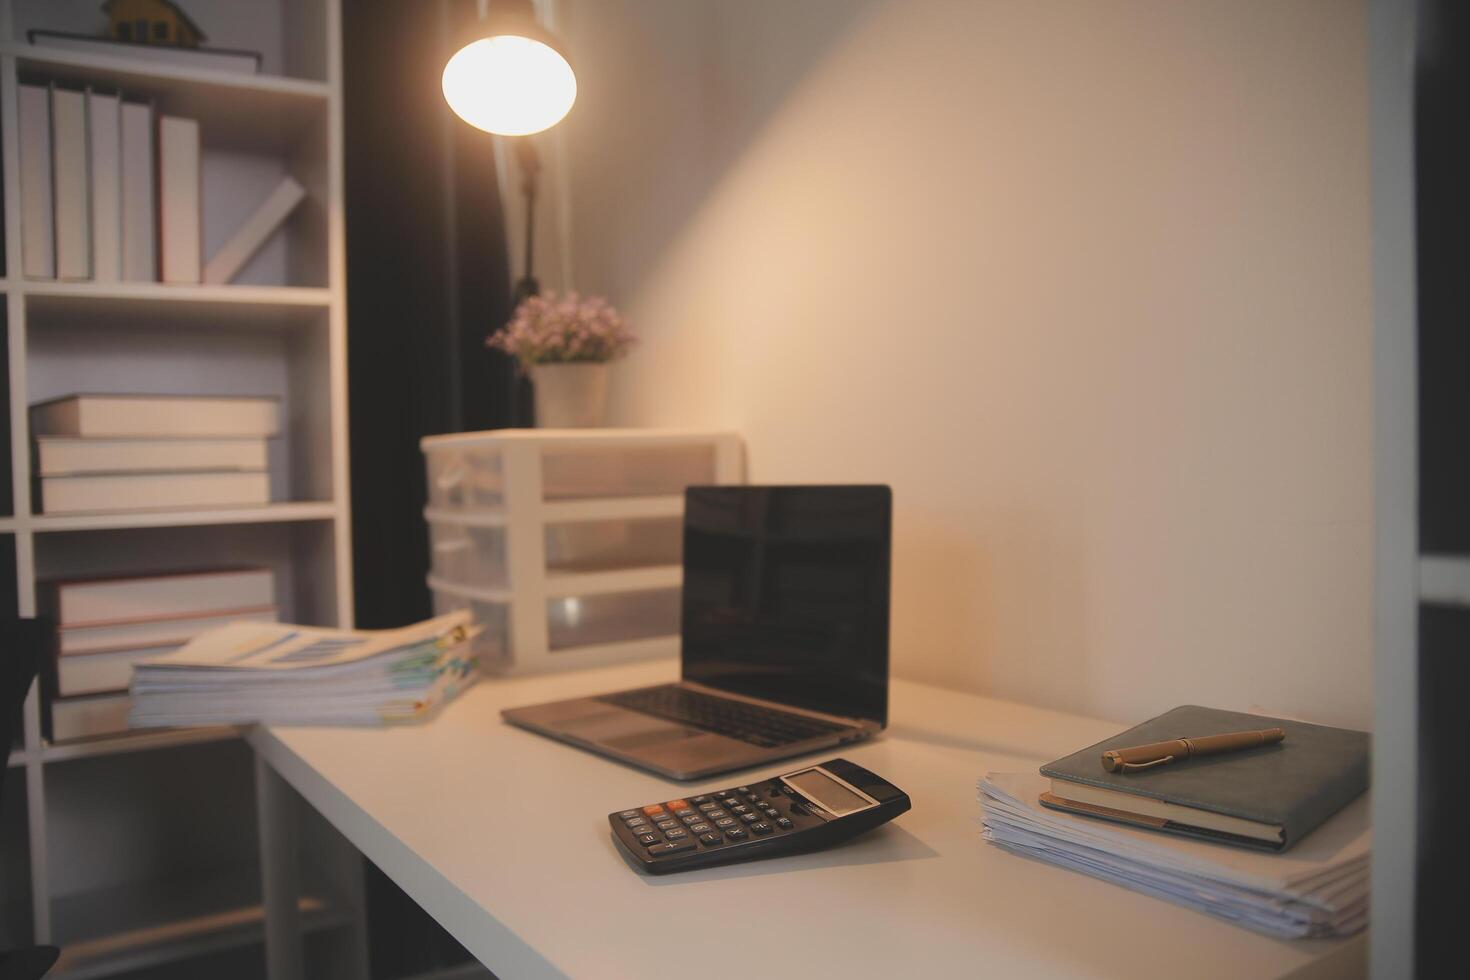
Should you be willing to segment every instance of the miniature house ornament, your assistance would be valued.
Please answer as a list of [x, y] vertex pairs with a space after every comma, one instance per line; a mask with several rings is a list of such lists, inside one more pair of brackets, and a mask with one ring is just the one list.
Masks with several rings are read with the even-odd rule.
[[178, 5], [168, 0], [106, 0], [101, 9], [110, 17], [109, 35], [114, 41], [188, 48], [197, 48], [208, 39], [200, 29]]

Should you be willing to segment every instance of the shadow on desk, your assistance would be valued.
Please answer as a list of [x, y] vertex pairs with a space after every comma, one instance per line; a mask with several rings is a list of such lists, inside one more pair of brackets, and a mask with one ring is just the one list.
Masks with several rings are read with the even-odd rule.
[[1021, 740], [1009, 741], [964, 736], [911, 724], [895, 723], [885, 729], [882, 737], [978, 753], [994, 753], [1025, 757], [1038, 757], [1034, 745]]
[[694, 883], [717, 879], [788, 875], [820, 868], [844, 865], [852, 866], [938, 858], [938, 853], [915, 836], [896, 824], [889, 824], [864, 835], [836, 844], [818, 851], [661, 875], [647, 874], [630, 858], [610, 832], [608, 842], [632, 873], [649, 885], [659, 887]]

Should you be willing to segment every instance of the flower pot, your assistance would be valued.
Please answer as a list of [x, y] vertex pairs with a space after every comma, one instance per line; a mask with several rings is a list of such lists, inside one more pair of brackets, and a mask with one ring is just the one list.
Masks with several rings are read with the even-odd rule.
[[609, 364], [603, 363], [536, 364], [530, 369], [534, 388], [536, 424], [542, 428], [569, 428], [596, 427], [602, 425], [605, 412]]

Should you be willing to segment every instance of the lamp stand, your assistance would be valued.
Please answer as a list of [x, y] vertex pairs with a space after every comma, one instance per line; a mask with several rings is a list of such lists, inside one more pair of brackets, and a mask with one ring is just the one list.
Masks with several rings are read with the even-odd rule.
[[529, 136], [513, 137], [516, 156], [521, 174], [521, 188], [526, 200], [524, 271], [523, 276], [516, 282], [514, 290], [514, 302], [516, 306], [529, 297], [539, 295], [540, 289], [538, 281], [533, 274], [535, 207], [541, 164], [540, 156], [533, 140]]

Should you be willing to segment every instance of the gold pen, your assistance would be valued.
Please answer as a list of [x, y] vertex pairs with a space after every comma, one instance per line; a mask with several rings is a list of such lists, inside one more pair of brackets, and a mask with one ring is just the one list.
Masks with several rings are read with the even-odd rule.
[[1190, 738], [1180, 738], [1127, 748], [1106, 751], [1102, 755], [1102, 766], [1109, 772], [1133, 772], [1166, 764], [1177, 759], [1236, 751], [1279, 743], [1285, 739], [1285, 732], [1278, 728], [1237, 732]]

